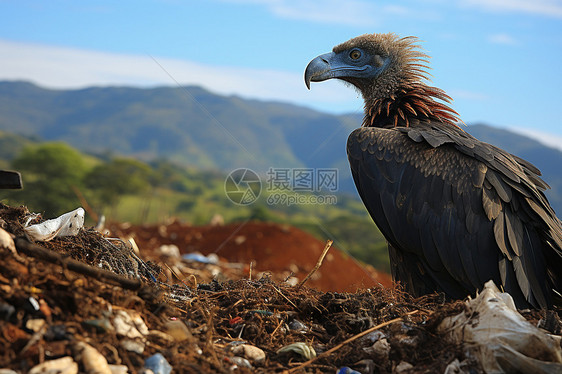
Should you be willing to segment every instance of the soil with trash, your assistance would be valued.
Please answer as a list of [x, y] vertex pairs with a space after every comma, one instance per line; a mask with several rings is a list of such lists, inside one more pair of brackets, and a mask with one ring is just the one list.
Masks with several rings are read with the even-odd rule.
[[[91, 228], [74, 229], [63, 235], [52, 233], [60, 229], [49, 226], [46, 238], [40, 241], [32, 236], [46, 220], [22, 207], [0, 205], [0, 373], [70, 373], [85, 372], [108, 373], [228, 373], [232, 372], [281, 373], [411, 373], [562, 372], [560, 309], [515, 311], [509, 296], [499, 292], [492, 283], [477, 298], [464, 301], [446, 301], [443, 295], [435, 294], [415, 299], [395, 288], [382, 285], [388, 279], [369, 268], [360, 271], [350, 270], [351, 265], [336, 266], [347, 258], [335, 248], [328, 250], [332, 258], [325, 261], [306, 283], [301, 283], [318, 259], [311, 264], [298, 258], [316, 239], [301, 236], [295, 241], [293, 229], [272, 224], [252, 224], [213, 244], [221, 234], [214, 227], [194, 228], [177, 222], [151, 226], [112, 225], [103, 234]], [[347, 280], [349, 276], [369, 274], [372, 281], [380, 275], [383, 282], [360, 280], [365, 287], [345, 293], [332, 281], [322, 285], [319, 278], [329, 279], [328, 273]], [[270, 255], [293, 253], [297, 264], [268, 264], [265, 259], [250, 261], [236, 253], [249, 252], [252, 259], [259, 256], [260, 242]], [[80, 221], [80, 210], [69, 215]], [[217, 244], [229, 247], [217, 252]], [[327, 273], [323, 266], [334, 266]]]

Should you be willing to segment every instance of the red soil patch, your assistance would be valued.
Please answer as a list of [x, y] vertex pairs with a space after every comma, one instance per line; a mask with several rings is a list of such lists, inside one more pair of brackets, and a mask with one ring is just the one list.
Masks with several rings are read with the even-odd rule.
[[[182, 253], [199, 252], [206, 255], [214, 253], [230, 262], [235, 262], [247, 264], [254, 260], [254, 273], [268, 271], [275, 275], [288, 276], [292, 273], [301, 281], [314, 268], [326, 244], [303, 231], [288, 225], [258, 222], [235, 223], [222, 226], [202, 226], [196, 227], [178, 222], [174, 222], [168, 225], [136, 226], [119, 225], [111, 228], [119, 236], [132, 236], [142, 251], [155, 249], [164, 244], [176, 244]], [[390, 276], [369, 266], [364, 266], [336, 248], [332, 247], [319, 270], [307, 282], [307, 286], [324, 291], [355, 292], [357, 289], [373, 287], [379, 283], [386, 287], [391, 287], [392, 283]]]

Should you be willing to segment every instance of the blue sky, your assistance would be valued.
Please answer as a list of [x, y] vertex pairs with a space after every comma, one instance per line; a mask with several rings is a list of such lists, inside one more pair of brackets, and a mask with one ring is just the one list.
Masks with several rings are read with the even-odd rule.
[[128, 85], [144, 87], [198, 84], [219, 94], [236, 94], [244, 97], [291, 102], [333, 113], [362, 112], [362, 102], [357, 93], [336, 81], [313, 84], [311, 92], [305, 89], [303, 71], [309, 61], [319, 54], [330, 51], [333, 46], [362, 33], [385, 32], [419, 36], [425, 51], [432, 56], [432, 83], [448, 92], [455, 100], [453, 105], [466, 123], [482, 122], [530, 133], [562, 149], [562, 120], [559, 112], [562, 96], [562, 0], [408, 0], [404, 1], [236, 0], [181, 1], [177, 0], [97, 1], [48, 1], [0, 1], [0, 80], [26, 79], [49, 88], [79, 88], [92, 85]]

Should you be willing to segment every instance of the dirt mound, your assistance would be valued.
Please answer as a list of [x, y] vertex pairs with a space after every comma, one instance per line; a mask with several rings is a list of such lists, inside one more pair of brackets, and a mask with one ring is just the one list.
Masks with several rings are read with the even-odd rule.
[[[255, 272], [269, 272], [283, 278], [293, 275], [301, 280], [314, 268], [326, 244], [303, 231], [288, 225], [250, 221], [225, 225], [192, 226], [178, 222], [173, 222], [167, 225], [136, 226], [122, 225], [112, 225], [111, 230], [123, 237], [132, 237], [143, 250], [153, 250], [164, 244], [174, 244], [179, 248], [181, 253], [199, 252], [205, 255], [214, 253], [230, 262], [240, 263], [248, 265], [253, 261]], [[380, 284], [386, 287], [392, 287], [391, 278], [388, 274], [360, 264], [337, 248], [332, 246], [321, 267], [307, 283], [307, 286], [324, 291], [354, 292], [359, 289], [369, 288]]]

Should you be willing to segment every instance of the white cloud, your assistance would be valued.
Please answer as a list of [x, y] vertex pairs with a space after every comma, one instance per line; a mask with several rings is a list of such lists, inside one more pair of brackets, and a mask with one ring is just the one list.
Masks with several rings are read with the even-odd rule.
[[492, 34], [488, 36], [488, 40], [489, 42], [494, 44], [511, 45], [516, 45], [518, 44], [517, 40], [508, 34], [504, 33], [499, 33], [495, 34]]
[[510, 127], [509, 129], [520, 134], [525, 135], [542, 143], [543, 144], [556, 149], [562, 151], [562, 136], [557, 135], [550, 133], [542, 131], [538, 131], [534, 129], [530, 129], [517, 127]]
[[270, 7], [271, 11], [279, 16], [284, 18], [313, 21], [324, 23], [339, 24], [353, 26], [372, 26], [377, 23], [374, 16], [376, 9], [373, 4], [361, 1], [353, 0], [342, 1], [338, 0], [329, 0], [321, 2], [310, 0], [288, 0], [284, 1], [272, 1]]
[[[425, 0], [412, 3], [408, 2], [404, 5], [398, 5], [394, 2], [386, 1], [346, 0], [348, 1], [334, 0], [219, 0], [219, 1], [244, 4], [251, 4], [265, 7], [269, 12], [282, 18], [359, 27], [379, 26], [390, 17], [405, 17], [430, 21], [434, 21], [443, 17], [442, 8], [447, 2], [436, 0]], [[562, 0], [458, 0], [458, 4], [462, 6], [496, 12], [516, 12], [529, 13], [558, 18], [562, 18]]]
[[272, 14], [280, 18], [346, 26], [358, 28], [380, 26], [384, 21], [408, 18], [434, 21], [442, 17], [438, 13], [425, 7], [415, 7], [395, 4], [391, 2], [386, 5], [379, 1], [375, 2], [360, 0], [324, 0], [320, 1], [316, 0], [220, 0], [225, 2], [256, 5], [264, 7]]
[[49, 88], [81, 88], [91, 86], [126, 85], [143, 87], [183, 85], [199, 85], [219, 94], [228, 95], [234, 94], [249, 98], [294, 102], [319, 108], [337, 106], [331, 111], [344, 111], [355, 107], [349, 99], [354, 97], [346, 90], [334, 85], [315, 86], [312, 91], [308, 91], [305, 86], [302, 73], [261, 69], [238, 68], [226, 66], [214, 66], [183, 60], [137, 55], [120, 54], [0, 40], [0, 55], [2, 55], [2, 69], [0, 69], [0, 80], [27, 80]]
[[266, 7], [269, 12], [281, 18], [297, 20], [312, 21], [310, 22], [336, 24], [359, 27], [364, 27], [373, 26], [378, 24], [378, 14], [376, 5], [370, 2], [359, 0], [325, 0], [321, 1], [313, 0], [223, 0], [222, 1], [229, 2], [260, 5]]
[[506, 12], [518, 12], [538, 14], [551, 17], [562, 18], [562, 0], [461, 0], [460, 4], [467, 6], [479, 8], [487, 11]]

